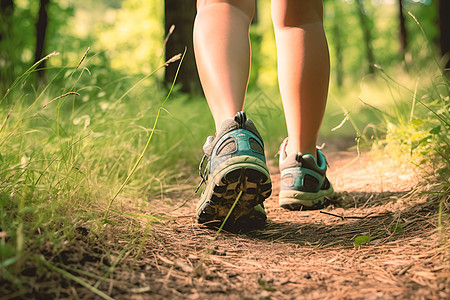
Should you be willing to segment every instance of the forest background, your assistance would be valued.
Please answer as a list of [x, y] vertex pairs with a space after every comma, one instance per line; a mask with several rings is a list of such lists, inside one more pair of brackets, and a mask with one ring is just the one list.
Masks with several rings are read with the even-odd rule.
[[[161, 217], [156, 214], [149, 214], [147, 205], [175, 190], [194, 189], [196, 184], [190, 180], [202, 155], [201, 148], [206, 136], [213, 134], [213, 122], [199, 85], [192, 50], [192, 26], [195, 15], [195, 1], [116, 0], [112, 1], [26, 0], [2, 0], [0, 19], [0, 226], [1, 288], [13, 288], [20, 296], [27, 293], [23, 271], [31, 266], [45, 269], [47, 261], [39, 256], [45, 252], [56, 256], [81, 223], [90, 225], [93, 234], [101, 232], [106, 224], [141, 228], [141, 219], [146, 226]], [[443, 195], [443, 208], [448, 207], [449, 175], [449, 120], [448, 65], [450, 8], [448, 1], [416, 0], [326, 0], [324, 4], [324, 24], [330, 48], [331, 70], [329, 101], [321, 134], [323, 140], [355, 139], [355, 151], [371, 149], [399, 161], [409, 161], [427, 174], [423, 177], [437, 185], [435, 192]], [[252, 67], [245, 109], [263, 133], [270, 157], [274, 155], [286, 132], [277, 84], [275, 40], [270, 17], [270, 1], [259, 0], [250, 33], [252, 42]], [[175, 60], [166, 66], [165, 62], [178, 54], [184, 54], [183, 61]], [[130, 211], [124, 208], [124, 203], [134, 208]], [[178, 204], [167, 200], [169, 206]]]

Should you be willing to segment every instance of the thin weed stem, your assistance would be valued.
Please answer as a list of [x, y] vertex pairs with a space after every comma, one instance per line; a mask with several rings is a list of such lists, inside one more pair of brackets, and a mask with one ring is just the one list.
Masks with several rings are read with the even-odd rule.
[[77, 70], [81, 64], [85, 59], [90, 49], [90, 47], [88, 47], [83, 56], [76, 67], [75, 70]]
[[57, 52], [52, 52], [34, 64], [27, 70], [21, 75], [15, 79], [10, 88], [8, 88], [6, 92], [0, 101], [0, 105], [9, 94], [18, 84], [21, 80], [21, 79], [25, 77], [26, 78], [36, 69], [39, 64], [53, 56], [59, 55], [59, 53]]
[[[160, 114], [163, 109], [163, 107], [171, 94], [175, 85], [176, 80], [178, 76], [180, 68], [186, 53], [187, 49], [185, 48], [183, 55], [182, 55], [173, 81], [169, 91], [166, 97], [160, 106], [157, 113], [150, 135], [144, 148], [141, 154], [128, 175], [114, 195], [110, 200], [107, 206], [104, 217], [104, 222], [107, 222], [108, 217], [111, 205], [128, 182], [133, 174], [134, 174], [137, 168], [141, 162], [149, 146], [156, 128], [160, 115]], [[121, 100], [126, 94], [137, 86], [137, 84], [143, 81], [142, 79], [123, 95], [119, 100]], [[165, 67], [167, 64], [177, 60], [178, 59], [173, 58], [164, 64]], [[143, 78], [147, 78], [149, 75]], [[152, 74], [155, 72], [151, 73]]]
[[56, 97], [50, 101], [46, 104], [42, 106], [42, 109], [46, 108], [49, 105], [55, 101], [62, 98], [66, 97], [70, 95], [75, 95], [79, 96], [80, 94], [76, 92], [68, 92], [64, 94], [57, 97]]
[[2, 132], [3, 129], [13, 110], [16, 104], [17, 100], [15, 100], [9, 111], [4, 120], [0, 128], [0, 132]]
[[163, 55], [164, 55], [166, 46], [168, 41], [170, 37], [173, 33], [175, 29], [175, 25], [173, 24], [172, 24], [164, 40], [163, 45], [161, 51], [160, 57], [160, 61], [162, 61]]

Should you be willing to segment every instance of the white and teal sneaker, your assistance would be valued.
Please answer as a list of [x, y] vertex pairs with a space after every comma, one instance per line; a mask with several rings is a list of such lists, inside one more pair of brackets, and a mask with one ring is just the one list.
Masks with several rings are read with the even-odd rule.
[[279, 198], [279, 205], [284, 208], [292, 210], [309, 209], [315, 209], [323, 207], [326, 198], [332, 197], [335, 194], [333, 188], [326, 176], [327, 166], [327, 162], [321, 150], [317, 149], [317, 161], [313, 156], [308, 154], [304, 155], [297, 153], [286, 154], [287, 139], [281, 144], [280, 155], [280, 162], [279, 164], [281, 176], [281, 188]]
[[[265, 221], [266, 216], [262, 203], [270, 196], [272, 188], [271, 181], [264, 154], [264, 146], [261, 137], [252, 121], [247, 119], [245, 112], [241, 111], [236, 114], [235, 118], [225, 120], [215, 138], [210, 136], [203, 147], [205, 153], [199, 168], [199, 172], [202, 179], [199, 188], [203, 183], [207, 184], [196, 207], [198, 223], [213, 223], [224, 220], [241, 190], [242, 194], [231, 214], [229, 220], [234, 223], [245, 219], [250, 222], [253, 220], [257, 222]], [[207, 161], [206, 167], [203, 167], [205, 161]]]

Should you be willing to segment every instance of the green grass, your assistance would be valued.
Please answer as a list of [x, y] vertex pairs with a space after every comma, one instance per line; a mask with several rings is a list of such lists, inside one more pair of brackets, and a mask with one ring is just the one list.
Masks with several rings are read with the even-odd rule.
[[[45, 264], [36, 255], [41, 254], [43, 248], [48, 248], [47, 256], [58, 256], [65, 244], [71, 242], [74, 231], [81, 227], [88, 227], [91, 235], [101, 234], [104, 228], [103, 217], [110, 207], [109, 226], [116, 226], [130, 230], [124, 240], [129, 240], [160, 217], [149, 215], [149, 206], [154, 198], [160, 198], [160, 191], [183, 184], [191, 170], [190, 166], [202, 155], [198, 152], [211, 123], [203, 122], [207, 107], [185, 114], [190, 101], [181, 96], [169, 101], [177, 101], [177, 105], [168, 105], [165, 109], [159, 110], [167, 96], [167, 92], [155, 87], [153, 78], [143, 81], [139, 78], [126, 78], [104, 88], [81, 85], [90, 74], [84, 66], [89, 64], [89, 58], [81, 66], [50, 71], [51, 76], [55, 76], [55, 81], [64, 82], [63, 86], [51, 82], [38, 88], [33, 87], [33, 68], [23, 76], [19, 78], [2, 100], [0, 112], [3, 121], [0, 133], [0, 245], [1, 277], [10, 283], [6, 286], [0, 286], [0, 293], [15, 290], [20, 294], [29, 293], [29, 287], [24, 287], [27, 278], [20, 274], [31, 266], [37, 266], [42, 274]], [[154, 135], [141, 163], [137, 163], [153, 131]], [[135, 172], [126, 183], [127, 177], [135, 167]], [[110, 201], [120, 191], [116, 200]], [[187, 174], [180, 177], [182, 170]], [[161, 117], [156, 124], [159, 112]], [[142, 203], [147, 197], [150, 201]], [[125, 183], [123, 190], [118, 189]]]
[[[437, 71], [433, 73], [420, 74], [432, 79], [423, 87], [412, 89], [411, 88], [400, 84], [382, 71], [382, 76], [386, 79], [387, 83], [405, 91], [408, 95], [403, 99], [396, 101], [390, 113], [380, 111], [386, 128], [386, 138], [378, 143], [378, 145], [384, 146], [387, 151], [398, 152], [408, 155], [411, 161], [418, 166], [425, 164], [434, 163], [432, 168], [448, 182], [449, 175], [448, 171], [450, 164], [449, 156], [450, 148], [450, 113], [449, 84], [448, 79]], [[417, 81], [422, 80], [419, 77]]]

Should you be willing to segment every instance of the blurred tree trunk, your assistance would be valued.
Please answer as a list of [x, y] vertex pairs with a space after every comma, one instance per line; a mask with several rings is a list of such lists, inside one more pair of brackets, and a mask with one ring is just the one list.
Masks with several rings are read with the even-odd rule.
[[405, 22], [405, 18], [403, 10], [403, 0], [398, 0], [398, 7], [399, 27], [399, 34], [400, 50], [402, 58], [403, 59], [405, 59], [405, 57], [407, 50], [407, 34]]
[[[170, 37], [166, 45], [165, 55], [166, 61], [171, 58], [176, 54], [183, 53], [185, 48], [188, 48], [178, 76], [177, 83], [181, 84], [181, 91], [194, 94], [200, 94], [202, 90], [199, 79], [196, 66], [193, 49], [193, 28], [196, 12], [196, 0], [165, 0], [165, 27], [166, 35], [169, 31], [171, 26], [175, 24], [175, 29], [173, 33]], [[173, 63], [166, 67], [164, 80], [167, 84], [171, 84], [175, 76], [178, 65], [177, 63]]]
[[336, 83], [339, 88], [343, 86], [343, 52], [342, 37], [343, 33], [340, 27], [343, 19], [341, 13], [340, 8], [341, 2], [334, 3], [334, 18], [332, 30], [333, 34], [332, 38], [334, 43], [334, 49], [336, 65], [335, 69], [336, 75]]
[[[50, 0], [40, 0], [40, 5], [38, 18], [37, 22], [35, 26], [36, 30], [36, 38], [35, 59], [35, 63], [44, 57], [43, 56], [45, 49], [45, 43], [48, 21], [48, 7]], [[42, 70], [37, 70], [38, 78], [42, 80], [45, 79], [45, 69], [46, 63], [44, 60], [37, 68]]]
[[[251, 50], [251, 71], [249, 79], [248, 86], [257, 86], [261, 67], [263, 63], [261, 59], [261, 54], [260, 56], [261, 51], [262, 43], [263, 38], [260, 30], [256, 29], [257, 30], [250, 30]], [[258, 2], [259, 1], [255, 0], [255, 10], [253, 18], [250, 26], [258, 26], [259, 21], [258, 12]]]
[[[439, 0], [439, 16], [440, 38], [440, 43], [441, 53], [445, 60], [447, 58], [445, 68], [450, 69], [450, 0]], [[448, 69], [446, 72], [447, 76], [450, 76], [450, 72]]]
[[372, 74], [373, 73], [375, 72], [374, 66], [375, 62], [372, 44], [371, 28], [369, 26], [369, 19], [366, 12], [364, 5], [363, 0], [356, 0], [356, 4], [358, 8], [358, 14], [363, 32], [364, 41], [364, 45], [366, 49], [366, 53], [368, 62], [368, 73]]
[[252, 24], [256, 24], [259, 23], [258, 5], [258, 0], [255, 0], [255, 10], [254, 15], [252, 20]]
[[0, 41], [3, 40], [8, 33], [11, 32], [11, 18], [13, 14], [14, 10], [14, 5], [13, 0], [1, 0], [0, 5]]
[[12, 39], [13, 25], [12, 19], [14, 11], [14, 4], [13, 0], [1, 0], [0, 5], [0, 94], [3, 94], [7, 89], [15, 77], [14, 72], [14, 53], [15, 52], [11, 53], [11, 47], [9, 41]]

